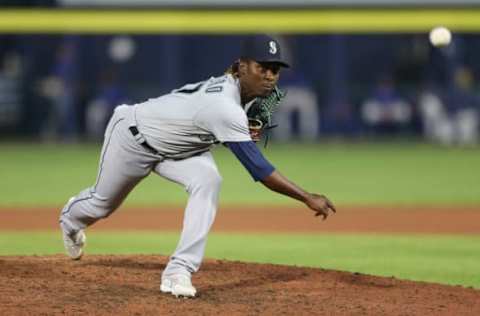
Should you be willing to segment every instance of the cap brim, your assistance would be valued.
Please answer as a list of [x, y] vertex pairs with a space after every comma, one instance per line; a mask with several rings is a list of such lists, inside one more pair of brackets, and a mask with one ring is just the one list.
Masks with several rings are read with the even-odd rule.
[[287, 63], [283, 61], [279, 60], [255, 60], [259, 63], [274, 63], [278, 64], [282, 67], [286, 68], [290, 68], [290, 65]]
[[282, 61], [277, 61], [277, 63], [281, 66], [285, 68], [290, 68], [290, 65]]

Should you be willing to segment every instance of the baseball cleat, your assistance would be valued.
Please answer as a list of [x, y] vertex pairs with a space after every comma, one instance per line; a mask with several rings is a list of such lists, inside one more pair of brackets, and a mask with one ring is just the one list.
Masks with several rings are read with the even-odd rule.
[[166, 293], [170, 293], [177, 297], [184, 297], [186, 298], [191, 297], [195, 297], [196, 293], [196, 288], [192, 285], [190, 277], [185, 275], [179, 274], [172, 275], [162, 278], [162, 280], [160, 288], [161, 292]]
[[73, 260], [78, 260], [82, 257], [83, 253], [83, 247], [85, 246], [86, 242], [86, 236], [82, 229], [76, 233], [72, 235], [69, 235], [64, 232], [63, 231], [63, 236], [64, 246], [69, 257]]

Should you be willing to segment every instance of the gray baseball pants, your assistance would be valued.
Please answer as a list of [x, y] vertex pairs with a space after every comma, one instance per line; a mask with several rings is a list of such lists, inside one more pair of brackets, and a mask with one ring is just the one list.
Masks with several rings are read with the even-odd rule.
[[93, 186], [82, 191], [68, 202], [63, 209], [60, 218], [60, 225], [67, 234], [72, 234], [93, 224], [100, 219], [107, 217], [117, 209], [132, 189], [145, 177], [152, 171], [165, 178], [183, 186], [189, 194], [188, 202], [185, 210], [182, 233], [176, 249], [163, 273], [163, 276], [180, 273], [190, 276], [192, 272], [197, 272], [203, 259], [208, 233], [215, 217], [218, 201], [218, 197], [222, 180], [212, 156], [210, 152], [181, 160], [169, 160], [149, 152], [139, 144], [128, 128], [134, 124], [133, 106], [118, 106], [115, 111], [107, 127], [99, 164], [99, 168], [96, 182]]

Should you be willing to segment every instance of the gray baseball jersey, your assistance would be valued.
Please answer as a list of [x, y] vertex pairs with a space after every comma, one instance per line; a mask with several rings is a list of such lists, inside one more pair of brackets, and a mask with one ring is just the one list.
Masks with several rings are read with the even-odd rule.
[[184, 187], [189, 194], [189, 198], [185, 211], [182, 234], [179, 243], [162, 275], [182, 274], [189, 275], [199, 269], [204, 253], [208, 233], [215, 217], [221, 181], [221, 177], [209, 150], [215, 143], [231, 141], [250, 141], [247, 116], [240, 102], [240, 88], [237, 80], [231, 74], [201, 82], [187, 85], [168, 94], [133, 106], [124, 105], [117, 107], [107, 127], [101, 154], [97, 179], [94, 185], [84, 190], [68, 201], [62, 210], [60, 218], [60, 225], [65, 236], [71, 236], [114, 212], [133, 188], [152, 171], [157, 174]]
[[219, 77], [213, 77], [206, 81], [187, 85], [173, 91], [169, 94], [135, 105], [136, 124], [139, 131], [144, 137], [148, 144], [167, 157], [176, 158], [182, 158], [191, 156], [197, 153], [207, 151], [214, 143], [232, 141], [247, 141], [251, 140], [248, 127], [248, 120], [245, 112], [240, 103], [240, 93], [237, 80], [230, 75]]

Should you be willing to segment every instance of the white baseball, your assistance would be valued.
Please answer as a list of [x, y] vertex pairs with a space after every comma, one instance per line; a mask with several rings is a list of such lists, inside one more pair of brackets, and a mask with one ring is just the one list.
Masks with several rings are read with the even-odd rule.
[[447, 28], [439, 26], [434, 28], [430, 31], [429, 38], [433, 46], [437, 47], [441, 47], [446, 46], [451, 42], [452, 36], [451, 32]]

